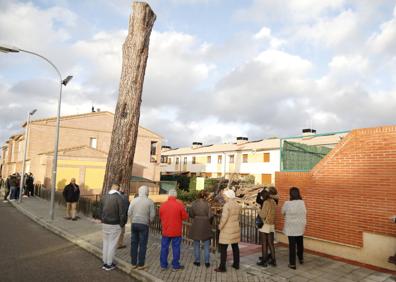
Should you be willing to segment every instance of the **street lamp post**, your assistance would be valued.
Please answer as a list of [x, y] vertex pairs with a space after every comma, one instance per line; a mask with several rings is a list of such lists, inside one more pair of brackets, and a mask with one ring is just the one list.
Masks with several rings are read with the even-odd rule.
[[57, 73], [59, 77], [59, 93], [57, 113], [55, 141], [54, 152], [54, 156], [52, 169], [51, 186], [51, 191], [50, 214], [50, 219], [53, 220], [54, 218], [55, 188], [56, 188], [57, 164], [58, 155], [59, 135], [60, 115], [61, 109], [62, 85], [66, 86], [74, 76], [68, 76], [64, 79], [62, 79], [62, 75], [58, 69], [50, 60], [43, 56], [37, 53], [30, 51], [11, 46], [0, 44], [0, 52], [9, 53], [14, 53], [23, 52], [31, 54], [37, 56], [41, 58], [47, 62], [54, 68]]
[[27, 150], [29, 133], [29, 129], [30, 119], [34, 114], [37, 110], [35, 108], [34, 110], [28, 113], [28, 116], [26, 124], [25, 133], [25, 134], [24, 155], [22, 164], [22, 168], [20, 184], [19, 201], [17, 202], [21, 203], [22, 201], [22, 193], [24, 184], [25, 168], [27, 154]]

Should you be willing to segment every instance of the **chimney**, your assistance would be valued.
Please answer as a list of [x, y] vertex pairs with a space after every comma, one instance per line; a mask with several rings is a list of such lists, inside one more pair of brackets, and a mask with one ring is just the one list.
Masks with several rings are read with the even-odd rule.
[[302, 133], [304, 137], [311, 136], [315, 135], [316, 134], [316, 130], [315, 129], [307, 128], [306, 129], [302, 129]]
[[248, 142], [248, 137], [237, 137], [236, 140], [236, 142], [238, 145], [243, 144]]
[[168, 146], [164, 145], [162, 146], [161, 147], [161, 152], [165, 152], [171, 150], [171, 146]]
[[201, 147], [202, 147], [203, 143], [199, 142], [193, 142], [192, 144], [192, 148], [195, 149]]

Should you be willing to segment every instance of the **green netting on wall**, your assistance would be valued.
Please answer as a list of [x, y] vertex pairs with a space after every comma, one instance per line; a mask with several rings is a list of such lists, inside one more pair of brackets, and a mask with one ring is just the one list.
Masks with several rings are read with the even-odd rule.
[[281, 155], [282, 157], [282, 171], [308, 171], [311, 169], [323, 158], [331, 151], [331, 149], [323, 146], [317, 146], [307, 145], [299, 143], [294, 142], [284, 141], [283, 143]]

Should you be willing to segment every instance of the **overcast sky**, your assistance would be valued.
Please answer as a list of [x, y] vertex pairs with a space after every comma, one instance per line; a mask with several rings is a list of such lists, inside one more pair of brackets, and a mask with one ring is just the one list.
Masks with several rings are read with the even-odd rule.
[[[148, 0], [157, 17], [151, 37], [150, 50], [144, 86], [141, 124], [163, 136], [168, 146], [186, 146], [197, 140], [206, 144], [233, 141], [236, 136], [247, 136], [252, 140], [275, 136], [283, 137], [300, 134], [302, 128], [313, 126], [320, 133], [391, 124], [396, 124], [396, 8], [393, 0], [216, 0]], [[121, 0], [70, 1], [62, 0], [15, 1], [0, 0], [0, 42], [41, 53], [51, 59], [59, 68], [64, 77], [70, 74], [75, 77], [64, 90], [62, 115], [90, 112], [92, 104], [102, 110], [115, 111], [121, 67], [121, 47], [127, 32], [131, 1]], [[28, 54], [0, 54], [0, 143], [12, 134], [20, 131], [28, 110], [38, 108], [35, 117], [56, 116], [58, 90], [55, 71], [43, 61]]]

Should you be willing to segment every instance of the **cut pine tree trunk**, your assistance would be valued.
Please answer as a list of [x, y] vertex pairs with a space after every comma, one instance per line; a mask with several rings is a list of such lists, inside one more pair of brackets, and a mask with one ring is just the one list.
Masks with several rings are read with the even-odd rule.
[[123, 45], [123, 51], [122, 70], [119, 89], [119, 94], [114, 119], [111, 141], [102, 191], [102, 195], [106, 193], [110, 190], [112, 184], [117, 184], [129, 190], [130, 181], [131, 177], [138, 131], [140, 114], [140, 109], [142, 98], [142, 89], [148, 56], [150, 36], [156, 16], [147, 3], [139, 2], [133, 2], [133, 13], [130, 18], [128, 34]]

